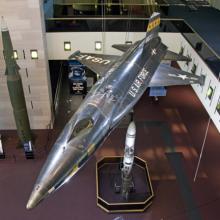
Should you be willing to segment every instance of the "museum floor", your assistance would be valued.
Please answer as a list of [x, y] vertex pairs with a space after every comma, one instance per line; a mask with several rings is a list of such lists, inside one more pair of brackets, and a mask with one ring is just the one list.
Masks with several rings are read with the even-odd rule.
[[[23, 150], [15, 148], [18, 140], [14, 131], [1, 133], [5, 137], [3, 141], [7, 158], [0, 162], [0, 220], [47, 220], [51, 219], [76, 220], [85, 220], [94, 219], [111, 220], [121, 215], [125, 220], [145, 219], [150, 220], [180, 220], [193, 219], [218, 220], [220, 203], [220, 177], [219, 172], [220, 162], [219, 158], [220, 152], [220, 136], [215, 126], [211, 123], [198, 177], [194, 184], [193, 178], [208, 120], [208, 116], [191, 87], [174, 87], [168, 89], [168, 96], [160, 99], [159, 103], [155, 103], [145, 94], [136, 106], [134, 118], [137, 126], [136, 155], [147, 161], [149, 168], [155, 195], [152, 205], [143, 213], [123, 214], [108, 214], [96, 206], [96, 200], [95, 169], [96, 161], [105, 156], [123, 155], [126, 127], [118, 128], [112, 132], [103, 145], [71, 181], [53, 195], [48, 198], [36, 208], [30, 211], [25, 210], [26, 203], [36, 178], [50, 148], [60, 129], [39, 131], [35, 131], [36, 160], [24, 160]], [[63, 100], [64, 105], [70, 102], [67, 100]], [[70, 115], [71, 111], [66, 113]]]

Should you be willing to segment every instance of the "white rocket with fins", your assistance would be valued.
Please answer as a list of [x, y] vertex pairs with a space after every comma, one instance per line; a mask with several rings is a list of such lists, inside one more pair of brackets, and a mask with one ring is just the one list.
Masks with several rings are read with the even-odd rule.
[[133, 165], [134, 157], [134, 148], [136, 133], [136, 127], [134, 122], [131, 122], [128, 127], [126, 135], [125, 148], [123, 163], [123, 169], [122, 167], [123, 176], [126, 177], [130, 176], [131, 170]]

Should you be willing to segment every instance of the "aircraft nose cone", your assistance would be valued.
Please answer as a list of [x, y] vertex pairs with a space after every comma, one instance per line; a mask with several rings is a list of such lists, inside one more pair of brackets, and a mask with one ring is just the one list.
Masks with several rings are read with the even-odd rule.
[[38, 205], [38, 203], [45, 197], [39, 192], [41, 191], [34, 190], [31, 194], [31, 195], [26, 206], [27, 209], [29, 210], [33, 208]]

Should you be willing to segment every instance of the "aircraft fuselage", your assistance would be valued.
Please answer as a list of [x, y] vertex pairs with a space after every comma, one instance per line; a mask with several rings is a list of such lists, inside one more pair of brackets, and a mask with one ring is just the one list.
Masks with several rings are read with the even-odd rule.
[[27, 208], [31, 208], [37, 205], [42, 199], [61, 186], [70, 178], [75, 174], [77, 170], [83, 166], [93, 152], [97, 149], [112, 130], [120, 121], [133, 107], [145, 91], [153, 75], [166, 53], [167, 47], [162, 44], [159, 37], [151, 38], [147, 44], [145, 39], [135, 44], [113, 64], [104, 77], [99, 80], [88, 94], [79, 108], [66, 125], [62, 132], [55, 143], [43, 167], [37, 180], [28, 203]]

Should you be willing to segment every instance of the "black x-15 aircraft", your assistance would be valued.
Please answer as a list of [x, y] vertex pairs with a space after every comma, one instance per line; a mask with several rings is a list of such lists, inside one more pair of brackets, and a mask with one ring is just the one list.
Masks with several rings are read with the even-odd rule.
[[77, 51], [69, 58], [77, 60], [101, 76], [87, 95], [79, 108], [66, 125], [54, 145], [38, 177], [27, 205], [27, 210], [35, 207], [38, 203], [65, 183], [83, 166], [98, 147], [102, 144], [105, 139], [125, 115], [130, 111], [140, 98], [148, 87], [155, 86], [165, 86], [189, 84], [196, 83], [203, 84], [204, 78], [178, 69], [173, 68], [162, 63], [163, 60], [190, 61], [187, 57], [175, 53], [168, 50], [166, 46], [162, 43], [158, 33], [160, 22], [160, 13], [153, 13], [149, 21], [145, 38], [131, 45], [112, 45], [125, 53], [121, 56], [104, 55], [83, 53]]

